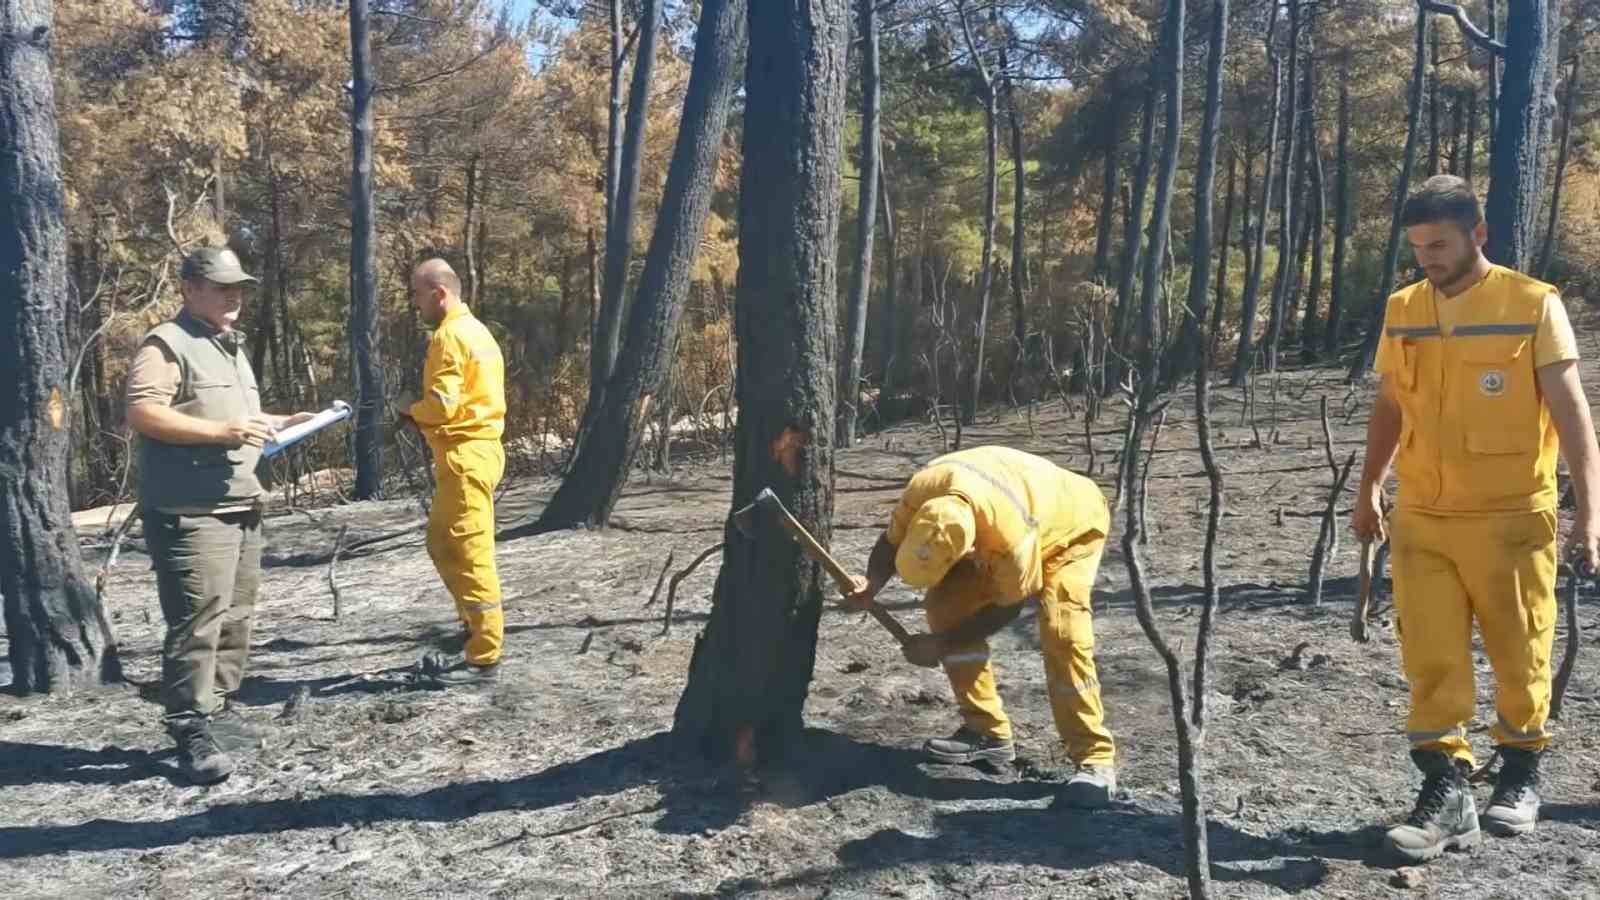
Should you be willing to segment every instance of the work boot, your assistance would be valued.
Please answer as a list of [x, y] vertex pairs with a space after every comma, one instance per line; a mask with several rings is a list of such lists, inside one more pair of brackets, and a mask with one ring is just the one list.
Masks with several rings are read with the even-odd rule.
[[207, 718], [200, 716], [191, 716], [170, 722], [168, 728], [178, 747], [179, 767], [183, 775], [195, 784], [208, 785], [219, 783], [229, 777], [234, 768], [233, 761], [220, 747], [211, 730]]
[[1414, 863], [1435, 859], [1449, 849], [1465, 849], [1479, 845], [1482, 839], [1470, 786], [1465, 779], [1464, 765], [1441, 752], [1412, 750], [1412, 759], [1425, 776], [1413, 810], [1405, 822], [1388, 830], [1385, 839], [1386, 847], [1403, 860]]
[[421, 665], [421, 674], [426, 681], [442, 686], [470, 686], [488, 684], [497, 680], [500, 666], [499, 662], [481, 666], [472, 664], [462, 659], [449, 657], [438, 653], [430, 653], [425, 656]]
[[230, 703], [225, 703], [221, 709], [210, 717], [210, 728], [220, 747], [227, 752], [261, 749], [265, 742], [266, 730], [252, 724]]
[[1109, 804], [1116, 790], [1116, 777], [1114, 768], [1109, 766], [1089, 765], [1079, 765], [1075, 774], [1068, 781], [1060, 795], [1061, 802], [1068, 806], [1083, 809], [1093, 809], [1105, 807]]
[[1502, 746], [1499, 751], [1503, 761], [1490, 802], [1484, 813], [1485, 827], [1491, 833], [1502, 836], [1519, 835], [1534, 831], [1540, 806], [1540, 799], [1536, 791], [1538, 785], [1540, 752]]
[[965, 726], [961, 726], [950, 737], [929, 739], [924, 745], [925, 754], [933, 761], [945, 764], [967, 764], [984, 761], [996, 764], [1012, 762], [1015, 758], [1013, 741], [979, 734]]

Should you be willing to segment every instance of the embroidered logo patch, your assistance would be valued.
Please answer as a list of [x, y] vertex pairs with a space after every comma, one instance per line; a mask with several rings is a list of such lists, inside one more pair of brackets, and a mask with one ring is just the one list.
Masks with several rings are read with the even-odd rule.
[[1499, 396], [1505, 391], [1505, 378], [1504, 373], [1498, 370], [1487, 370], [1480, 376], [1479, 385], [1481, 393], [1487, 396]]

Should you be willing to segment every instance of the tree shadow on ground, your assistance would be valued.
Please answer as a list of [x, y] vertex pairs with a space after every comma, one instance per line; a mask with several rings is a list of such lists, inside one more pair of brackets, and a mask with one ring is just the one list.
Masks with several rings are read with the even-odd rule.
[[0, 787], [14, 787], [37, 784], [87, 784], [119, 786], [147, 779], [153, 775], [164, 777], [175, 785], [188, 786], [188, 782], [174, 765], [164, 762], [177, 754], [174, 748], [151, 752], [109, 745], [97, 750], [18, 742], [0, 741]]
[[[937, 815], [935, 835], [914, 835], [897, 828], [885, 828], [865, 838], [846, 843], [839, 849], [837, 866], [819, 867], [770, 883], [748, 878], [723, 883], [717, 893], [732, 894], [776, 889], [818, 887], [882, 889], [882, 885], [864, 883], [881, 879], [922, 881], [915, 868], [981, 863], [1032, 866], [1061, 870], [1079, 870], [1120, 863], [1143, 862], [1174, 877], [1185, 877], [1184, 858], [1178, 816], [1124, 803], [1093, 812], [1067, 809], [1056, 803], [1050, 807], [995, 810], [965, 810]], [[1256, 836], [1214, 821], [1207, 832], [1213, 879], [1220, 882], [1255, 882], [1289, 893], [1316, 892], [1331, 871], [1325, 859], [1299, 854], [1275, 840]]]
[[[1053, 782], [972, 776], [943, 778], [918, 768], [919, 754], [907, 749], [865, 743], [831, 732], [811, 730], [790, 758], [789, 768], [765, 774], [753, 798], [727, 772], [670, 763], [669, 734], [664, 731], [518, 778], [450, 784], [417, 793], [335, 794], [310, 798], [224, 803], [178, 818], [152, 821], [95, 820], [78, 824], [0, 828], [0, 859], [29, 858], [69, 851], [147, 850], [178, 845], [197, 838], [272, 834], [303, 829], [370, 826], [381, 822], [455, 822], [490, 812], [543, 810], [652, 785], [661, 789], [660, 803], [632, 813], [662, 809], [656, 828], [663, 833], [688, 834], [729, 826], [748, 810], [750, 800], [799, 807], [863, 788], [882, 785], [888, 790], [935, 800], [978, 799], [1032, 800], [1048, 796], [1057, 788]], [[85, 753], [67, 747], [29, 746], [29, 758], [40, 759], [52, 754]]]

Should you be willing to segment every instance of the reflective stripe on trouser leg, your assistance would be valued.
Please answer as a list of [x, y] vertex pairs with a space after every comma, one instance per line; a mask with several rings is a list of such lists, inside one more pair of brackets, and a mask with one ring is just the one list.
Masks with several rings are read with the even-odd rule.
[[[1471, 603], [1450, 551], [1454, 536], [1450, 524], [1464, 520], [1421, 515], [1401, 509], [1392, 514], [1390, 529], [1395, 610], [1402, 664], [1410, 689], [1410, 708], [1405, 731], [1414, 750], [1442, 752], [1471, 764], [1474, 759], [1462, 725], [1473, 717], [1475, 708], [1474, 674], [1471, 653]], [[1461, 548], [1470, 554], [1483, 548]]]
[[1104, 544], [1104, 537], [1097, 537], [1087, 544], [1067, 549], [1065, 559], [1046, 564], [1046, 584], [1040, 599], [1039, 631], [1050, 703], [1057, 730], [1065, 745], [1068, 756], [1080, 765], [1113, 766], [1115, 762], [1115, 742], [1104, 722], [1104, 711], [1093, 653], [1094, 637], [1089, 599]]
[[504, 453], [496, 441], [474, 441], [443, 448], [436, 456], [437, 487], [430, 515], [427, 539], [428, 552], [456, 604], [457, 612], [470, 631], [465, 650], [466, 661], [477, 666], [499, 662], [503, 641], [502, 599], [495, 558], [493, 492], [503, 473]]
[[[942, 657], [941, 661], [965, 725], [974, 732], [1005, 740], [1012, 740], [1012, 728], [999, 696], [987, 642], [981, 641], [952, 648]], [[959, 567], [926, 594], [924, 605], [929, 630], [936, 633], [952, 628], [987, 605], [987, 598], [981, 582], [970, 574], [970, 567]]]
[[1552, 685], [1551, 658], [1557, 607], [1555, 588], [1557, 570], [1556, 517], [1552, 511], [1458, 521], [1454, 528], [1463, 534], [1452, 544], [1459, 548], [1456, 561], [1466, 584], [1485, 650], [1495, 673], [1497, 718], [1489, 733], [1497, 744], [1538, 752], [1552, 740], [1546, 729]]

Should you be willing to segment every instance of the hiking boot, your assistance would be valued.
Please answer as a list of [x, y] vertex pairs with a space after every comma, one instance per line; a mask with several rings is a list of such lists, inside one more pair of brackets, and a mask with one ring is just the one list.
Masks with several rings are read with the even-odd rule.
[[1439, 752], [1412, 750], [1412, 759], [1425, 776], [1413, 810], [1405, 822], [1388, 830], [1384, 844], [1393, 854], [1408, 862], [1422, 862], [1436, 858], [1449, 849], [1465, 849], [1479, 845], [1482, 840], [1471, 790], [1465, 779], [1464, 765]]
[[1014, 746], [1012, 741], [979, 734], [962, 725], [949, 738], [933, 738], [925, 742], [924, 751], [928, 758], [935, 762], [946, 764], [967, 764], [983, 761], [996, 764], [1012, 762], [1015, 758]]
[[1502, 836], [1519, 835], [1534, 831], [1540, 806], [1540, 799], [1536, 791], [1539, 779], [1539, 752], [1501, 746], [1499, 752], [1503, 761], [1490, 802], [1484, 813], [1484, 827], [1491, 833]]
[[229, 777], [234, 768], [233, 760], [222, 749], [215, 738], [205, 717], [192, 716], [169, 723], [169, 731], [177, 744], [179, 769], [185, 777], [196, 784], [209, 785], [218, 783]]
[[1083, 809], [1093, 809], [1105, 807], [1110, 803], [1116, 790], [1116, 777], [1114, 768], [1109, 766], [1087, 765], [1079, 765], [1075, 774], [1068, 781], [1060, 795], [1061, 802], [1068, 806]]
[[487, 684], [497, 680], [500, 666], [499, 662], [481, 666], [469, 663], [462, 659], [454, 659], [438, 653], [430, 653], [424, 657], [421, 667], [421, 674], [426, 681], [442, 686], [469, 686]]
[[212, 733], [220, 747], [227, 752], [259, 749], [264, 746], [266, 734], [265, 730], [250, 723], [232, 704], [228, 703], [210, 717], [209, 725]]

